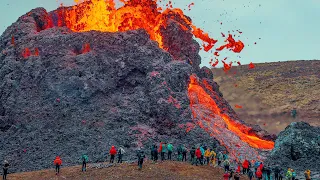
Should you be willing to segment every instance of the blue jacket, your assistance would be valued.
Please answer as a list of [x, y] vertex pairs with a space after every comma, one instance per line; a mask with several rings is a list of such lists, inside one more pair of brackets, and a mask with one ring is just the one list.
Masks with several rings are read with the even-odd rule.
[[200, 148], [201, 154], [204, 155], [205, 151], [201, 146]]

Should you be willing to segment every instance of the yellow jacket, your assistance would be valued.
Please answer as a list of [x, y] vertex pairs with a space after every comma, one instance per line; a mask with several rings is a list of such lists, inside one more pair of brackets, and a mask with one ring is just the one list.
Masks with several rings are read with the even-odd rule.
[[310, 170], [306, 170], [305, 172], [305, 176], [307, 179], [311, 179], [311, 171]]
[[210, 149], [206, 150], [204, 156], [206, 157], [210, 157], [210, 150], [208, 150]]
[[215, 158], [216, 158], [216, 153], [212, 150], [210, 153], [210, 157]]

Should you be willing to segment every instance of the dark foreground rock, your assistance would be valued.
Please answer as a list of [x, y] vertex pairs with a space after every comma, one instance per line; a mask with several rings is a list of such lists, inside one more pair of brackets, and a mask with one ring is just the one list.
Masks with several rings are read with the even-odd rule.
[[[310, 169], [314, 175], [319, 175], [320, 169], [320, 165], [319, 161], [320, 157], [320, 127], [315, 127], [311, 126], [307, 123], [303, 122], [294, 122], [289, 125], [286, 129], [279, 134], [277, 139], [275, 143], [275, 147], [268, 158], [266, 163], [272, 165], [277, 164], [281, 166], [284, 170], [290, 168], [294, 169], [303, 177], [303, 173], [306, 169]], [[312, 177], [316, 178], [315, 176]], [[319, 176], [316, 177], [320, 178]]]

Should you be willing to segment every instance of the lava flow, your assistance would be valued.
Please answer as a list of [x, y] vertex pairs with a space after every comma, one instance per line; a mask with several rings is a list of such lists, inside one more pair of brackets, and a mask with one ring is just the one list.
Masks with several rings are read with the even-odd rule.
[[199, 83], [196, 76], [192, 75], [190, 78], [190, 83], [188, 88], [188, 92], [190, 101], [190, 105], [194, 119], [198, 125], [209, 133], [217, 139], [220, 143], [224, 145], [233, 156], [236, 160], [239, 157], [245, 157], [246, 153], [250, 153], [250, 158], [256, 159], [260, 159], [259, 154], [255, 149], [260, 149], [269, 150], [273, 149], [274, 145], [273, 141], [264, 140], [255, 135], [250, 132], [251, 128], [246, 126], [231, 119], [227, 114], [221, 113], [221, 110], [218, 106], [215, 101], [206, 91], [207, 89], [212, 95], [216, 95], [212, 88], [207, 82]]

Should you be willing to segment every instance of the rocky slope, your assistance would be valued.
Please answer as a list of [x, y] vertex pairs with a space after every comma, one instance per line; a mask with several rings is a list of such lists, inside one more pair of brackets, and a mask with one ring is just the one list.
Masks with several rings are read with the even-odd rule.
[[303, 177], [303, 173], [306, 169], [310, 169], [313, 173], [314, 178], [320, 178], [320, 164], [318, 163], [320, 158], [320, 128], [311, 126], [307, 123], [303, 122], [293, 122], [283, 131], [279, 134], [275, 144], [275, 147], [272, 151], [266, 162], [268, 164], [272, 166], [276, 165], [280, 165], [284, 170], [288, 168], [292, 168], [299, 172], [299, 175]]
[[[316, 126], [320, 126], [318, 117], [320, 116], [320, 89], [320, 60], [302, 60], [300, 61], [274, 62], [270, 63], [263, 63], [255, 64], [255, 68], [249, 70], [248, 65], [243, 65], [234, 67], [226, 74], [222, 69], [218, 68], [213, 69], [214, 79], [220, 86], [220, 90], [224, 94], [224, 98], [229, 102], [232, 107], [238, 105], [243, 108], [234, 108], [239, 117], [249, 123], [258, 124], [268, 131], [277, 134], [292, 122], [299, 121], [304, 121]], [[298, 113], [296, 120], [290, 116], [290, 111], [295, 107]]]

